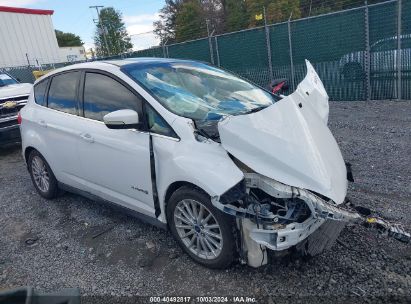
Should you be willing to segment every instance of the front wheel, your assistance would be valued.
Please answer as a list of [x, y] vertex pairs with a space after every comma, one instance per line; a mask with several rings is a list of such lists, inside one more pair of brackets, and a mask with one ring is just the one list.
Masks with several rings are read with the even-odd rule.
[[231, 265], [234, 260], [235, 254], [235, 239], [233, 234], [233, 230], [235, 223], [231, 217], [223, 213], [214, 207], [206, 194], [195, 188], [187, 187], [183, 187], [174, 192], [168, 203], [167, 210], [167, 215], [168, 221], [171, 231], [181, 247], [191, 258], [200, 264], [212, 268], [226, 268]]

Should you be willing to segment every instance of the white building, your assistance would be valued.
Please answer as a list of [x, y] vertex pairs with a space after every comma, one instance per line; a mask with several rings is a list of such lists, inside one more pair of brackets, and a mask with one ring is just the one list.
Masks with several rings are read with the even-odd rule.
[[31, 9], [10, 7], [0, 6], [0, 67], [11, 67], [15, 66], [47, 64], [61, 62], [61, 53], [57, 41], [51, 17], [54, 11], [50, 10]]
[[83, 46], [73, 46], [71, 47], [60, 47], [60, 50], [61, 62], [69, 62], [84, 61], [87, 59], [85, 50]]

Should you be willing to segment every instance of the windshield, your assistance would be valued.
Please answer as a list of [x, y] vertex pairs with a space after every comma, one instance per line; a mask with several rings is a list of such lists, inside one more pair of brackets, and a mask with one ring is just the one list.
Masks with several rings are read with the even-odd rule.
[[275, 102], [274, 98], [271, 94], [248, 82], [222, 70], [207, 65], [202, 63], [192, 62], [178, 61], [174, 62], [146, 63], [138, 63], [126, 66], [123, 70], [125, 72], [153, 95], [154, 95], [163, 106], [175, 114], [197, 120], [217, 120], [226, 115], [235, 115], [249, 113], [267, 107]]
[[3, 73], [0, 73], [0, 87], [6, 86], [8, 85], [15, 84], [18, 82], [15, 80], [7, 74]]

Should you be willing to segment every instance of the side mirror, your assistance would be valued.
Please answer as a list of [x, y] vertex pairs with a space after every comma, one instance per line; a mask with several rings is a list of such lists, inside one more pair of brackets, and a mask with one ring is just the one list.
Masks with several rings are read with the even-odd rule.
[[111, 112], [107, 114], [103, 117], [104, 122], [107, 127], [111, 129], [127, 129], [138, 128], [139, 126], [139, 117], [137, 112], [133, 110], [127, 109], [123, 109], [125, 110], [119, 110]]

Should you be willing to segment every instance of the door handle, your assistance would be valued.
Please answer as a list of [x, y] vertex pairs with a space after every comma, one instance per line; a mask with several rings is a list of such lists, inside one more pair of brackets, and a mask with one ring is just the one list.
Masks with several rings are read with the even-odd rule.
[[88, 133], [84, 133], [80, 135], [82, 139], [88, 142], [92, 143], [94, 142], [94, 138]]
[[43, 120], [41, 120], [38, 122], [40, 126], [45, 127], [47, 127], [47, 123]]

